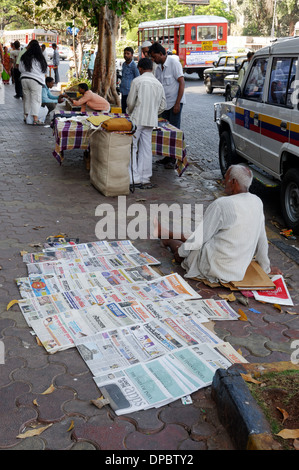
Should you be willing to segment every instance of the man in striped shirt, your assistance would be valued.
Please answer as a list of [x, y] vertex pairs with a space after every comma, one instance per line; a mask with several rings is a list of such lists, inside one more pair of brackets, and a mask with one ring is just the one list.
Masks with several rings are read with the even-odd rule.
[[152, 131], [154, 127], [158, 126], [158, 115], [162, 113], [166, 105], [166, 100], [164, 90], [162, 85], [154, 76], [152, 72], [152, 59], [144, 58], [138, 62], [138, 68], [141, 75], [132, 80], [130, 91], [127, 100], [127, 111], [130, 115], [132, 121], [137, 127], [136, 133], [133, 137], [133, 147], [131, 159], [131, 167], [130, 182], [144, 189], [149, 189], [153, 187], [150, 182], [152, 174]]

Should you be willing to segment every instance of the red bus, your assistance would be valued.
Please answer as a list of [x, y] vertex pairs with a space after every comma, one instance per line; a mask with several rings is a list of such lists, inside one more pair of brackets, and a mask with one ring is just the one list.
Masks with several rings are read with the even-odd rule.
[[57, 32], [53, 31], [47, 31], [43, 29], [39, 29], [33, 28], [35, 29], [11, 30], [4, 30], [3, 33], [4, 44], [9, 46], [11, 42], [18, 40], [21, 44], [23, 46], [27, 45], [32, 39], [36, 39], [41, 44], [45, 44], [48, 46], [53, 43], [59, 43], [59, 36]]
[[227, 53], [227, 40], [228, 20], [223, 17], [206, 15], [196, 15], [153, 21], [143, 22], [138, 25], [138, 47], [145, 41], [158, 42], [162, 44], [165, 49], [170, 51], [175, 50], [181, 62], [184, 72], [189, 73], [198, 73], [199, 77], [202, 78], [204, 69], [210, 66], [213, 62], [218, 60], [219, 53]]

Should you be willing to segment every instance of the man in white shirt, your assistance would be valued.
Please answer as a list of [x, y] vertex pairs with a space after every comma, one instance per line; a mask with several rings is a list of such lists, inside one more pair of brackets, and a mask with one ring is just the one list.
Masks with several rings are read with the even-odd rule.
[[130, 178], [131, 184], [137, 184], [144, 189], [149, 189], [153, 187], [150, 183], [150, 179], [152, 175], [152, 131], [154, 127], [158, 126], [158, 116], [165, 108], [166, 102], [164, 90], [162, 85], [154, 76], [152, 72], [152, 61], [148, 58], [142, 58], [138, 63], [138, 67], [140, 75], [132, 81], [129, 94], [127, 100], [127, 111], [133, 122], [137, 127], [136, 133], [133, 137], [133, 148], [132, 153]]
[[[248, 192], [252, 181], [252, 171], [243, 165], [233, 165], [228, 170], [225, 176], [225, 191], [227, 196], [219, 198], [212, 202], [207, 209], [203, 218], [203, 224], [198, 227], [190, 237], [181, 237], [176, 240], [173, 233], [160, 228], [162, 227], [155, 221], [155, 235], [162, 240], [163, 244], [172, 250], [176, 259], [186, 271], [185, 277], [203, 279], [213, 283], [218, 282], [228, 283], [232, 281], [242, 281], [246, 271], [254, 256], [256, 260], [266, 273], [281, 274], [277, 268], [271, 268], [268, 256], [268, 245], [265, 227], [265, 222], [262, 201], [255, 195]], [[163, 240], [163, 236], [169, 237]]]
[[[168, 120], [175, 127], [180, 128], [182, 108], [186, 101], [184, 92], [185, 84], [183, 70], [179, 61], [173, 55], [168, 55], [164, 47], [160, 44], [156, 42], [149, 49], [149, 53], [156, 64], [158, 64], [155, 74], [156, 78], [160, 81], [164, 88], [166, 99], [166, 108], [162, 115], [162, 117]], [[157, 163], [165, 164], [167, 168], [174, 168], [174, 163], [173, 159], [169, 157], [166, 157]]]

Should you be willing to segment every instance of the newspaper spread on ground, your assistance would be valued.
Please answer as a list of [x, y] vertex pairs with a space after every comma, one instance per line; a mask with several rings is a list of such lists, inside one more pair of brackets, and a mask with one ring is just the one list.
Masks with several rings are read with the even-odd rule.
[[212, 320], [237, 320], [239, 316], [226, 300], [203, 299], [178, 273], [164, 275], [152, 267], [160, 262], [147, 253], [140, 253], [130, 241], [123, 240], [112, 242], [105, 241], [82, 243], [73, 243], [45, 248], [42, 252], [22, 255], [27, 267], [28, 276], [15, 279], [20, 293], [19, 307], [27, 323], [33, 330], [48, 353], [52, 354], [70, 348], [76, 348], [91, 371], [98, 386], [117, 414], [121, 414], [163, 405], [182, 397], [210, 384], [215, 372], [219, 367], [226, 368], [235, 362], [246, 362], [242, 356], [228, 343], [221, 340], [205, 325]]

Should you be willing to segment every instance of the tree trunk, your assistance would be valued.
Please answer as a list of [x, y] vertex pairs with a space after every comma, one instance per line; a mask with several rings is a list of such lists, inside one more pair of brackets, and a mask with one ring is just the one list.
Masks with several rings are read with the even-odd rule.
[[92, 82], [92, 90], [109, 101], [110, 104], [119, 106], [120, 102], [116, 89], [116, 52], [115, 43], [117, 36], [119, 21], [118, 16], [106, 6], [102, 6], [99, 13], [98, 30], [99, 37], [98, 40], [98, 50], [95, 62], [94, 72]]

